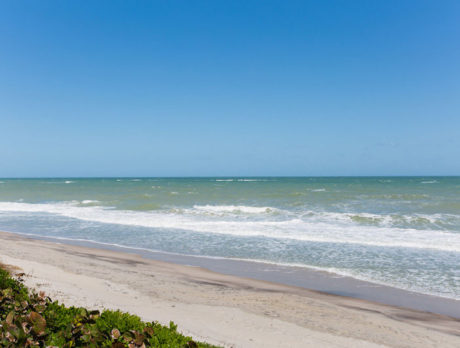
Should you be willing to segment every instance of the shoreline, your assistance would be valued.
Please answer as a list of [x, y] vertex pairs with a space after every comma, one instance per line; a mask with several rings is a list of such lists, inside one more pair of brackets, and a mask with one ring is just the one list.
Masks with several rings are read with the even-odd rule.
[[37, 240], [49, 241], [54, 243], [72, 245], [114, 251], [124, 253], [133, 253], [149, 259], [182, 265], [200, 267], [218, 273], [257, 280], [272, 282], [289, 286], [293, 286], [329, 294], [365, 300], [382, 304], [445, 315], [460, 319], [460, 300], [416, 292], [387, 285], [372, 282], [308, 267], [284, 265], [255, 260], [244, 260], [193, 255], [186, 255], [124, 246], [120, 246], [92, 241], [67, 238], [63, 239], [17, 232], [6, 232]]
[[454, 347], [460, 345], [460, 320], [442, 315], [386, 305], [360, 299], [310, 290], [301, 287], [219, 273], [199, 265], [188, 266], [169, 262], [156, 260], [134, 253], [66, 244], [59, 244], [13, 233], [0, 232], [0, 261], [19, 267], [27, 274], [26, 284], [47, 293], [53, 298], [70, 305], [77, 305], [95, 308], [114, 308], [140, 315], [144, 319], [167, 323], [170, 319], [179, 325], [179, 330], [195, 338], [227, 347], [274, 346], [314, 347], [319, 345], [327, 347], [349, 346], [366, 347], [388, 346], [397, 347]]

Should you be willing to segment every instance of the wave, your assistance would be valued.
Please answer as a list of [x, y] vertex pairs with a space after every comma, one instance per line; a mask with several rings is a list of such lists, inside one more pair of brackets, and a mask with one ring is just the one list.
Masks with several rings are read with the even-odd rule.
[[442, 225], [455, 224], [460, 224], [460, 216], [452, 214], [416, 214], [410, 215], [388, 214], [357, 213], [331, 212], [305, 211], [301, 216], [308, 218], [315, 218], [316, 220], [327, 221], [335, 221], [348, 223], [367, 224], [385, 227], [392, 227], [404, 225], [408, 226], [413, 225], [412, 227], [426, 225], [432, 228], [438, 227]]
[[82, 204], [84, 205], [93, 204], [93, 205], [98, 204], [101, 202], [97, 200], [82, 200], [81, 203]]
[[265, 179], [259, 179], [241, 178], [229, 178], [227, 179], [216, 179], [213, 181], [220, 182], [231, 182], [235, 181], [240, 182], [260, 182], [271, 181], [275, 181], [272, 179], [273, 180]]
[[[230, 206], [196, 206], [191, 209], [177, 209], [146, 211], [117, 210], [109, 207], [95, 206], [80, 206], [80, 202], [48, 203], [35, 204], [14, 202], [0, 202], [0, 212], [13, 212], [27, 214], [47, 213], [92, 222], [145, 227], [151, 228], [183, 230], [200, 233], [232, 235], [239, 237], [261, 237], [308, 242], [351, 244], [379, 247], [396, 247], [430, 249], [455, 252], [460, 252], [460, 233], [454, 233], [440, 230], [405, 228], [381, 225], [370, 226], [355, 221], [359, 219], [379, 219], [383, 216], [368, 214], [353, 214], [322, 212], [308, 212], [300, 216], [294, 214], [288, 215], [277, 215], [261, 218], [260, 214], [270, 214], [270, 209], [276, 208], [262, 207]], [[245, 216], [239, 217], [208, 214], [214, 210], [224, 214], [232, 214], [236, 211], [245, 212]], [[256, 218], [251, 218], [251, 214], [256, 214]]]
[[68, 184], [75, 183], [75, 181], [72, 181], [68, 180], [63, 183]]
[[274, 181], [272, 178], [272, 180], [266, 179], [250, 179], [240, 178], [242, 179], [237, 179], [237, 181], [242, 182], [259, 182]]
[[262, 207], [244, 206], [226, 205], [222, 206], [210, 205], [194, 205], [193, 208], [200, 211], [215, 213], [243, 213], [256, 214], [271, 213], [280, 210], [275, 208], [269, 207]]
[[432, 184], [439, 183], [439, 181], [435, 180], [431, 180], [429, 181], [422, 181], [421, 184]]

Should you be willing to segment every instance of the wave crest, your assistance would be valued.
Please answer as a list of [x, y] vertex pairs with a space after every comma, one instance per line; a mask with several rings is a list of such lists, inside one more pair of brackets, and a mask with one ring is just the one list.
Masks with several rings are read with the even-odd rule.
[[[82, 206], [80, 201], [35, 204], [15, 202], [0, 202], [0, 212], [5, 214], [9, 212], [27, 214], [43, 213], [64, 216], [70, 218], [101, 223], [148, 227], [151, 228], [184, 230], [201, 233], [234, 235], [240, 237], [261, 237], [291, 240], [387, 247], [399, 247], [429, 249], [460, 252], [460, 233], [428, 229], [401, 228], [383, 224], [370, 226], [366, 224], [361, 224], [360, 219], [368, 220], [383, 219], [381, 216], [369, 214], [353, 214], [322, 212], [316, 212], [312, 211], [302, 215], [266, 214], [275, 208], [265, 207], [227, 206], [196, 206], [192, 209], [176, 209], [149, 211], [118, 210], [108, 207], [90, 205]], [[244, 215], [231, 215], [236, 211], [244, 211]], [[218, 210], [219, 214], [208, 214], [214, 210]], [[388, 215], [382, 217], [388, 220]]]
[[256, 207], [252, 206], [220, 205], [194, 205], [193, 208], [197, 210], [205, 212], [218, 213], [236, 213], [257, 214], [272, 213], [280, 210], [270, 207]]

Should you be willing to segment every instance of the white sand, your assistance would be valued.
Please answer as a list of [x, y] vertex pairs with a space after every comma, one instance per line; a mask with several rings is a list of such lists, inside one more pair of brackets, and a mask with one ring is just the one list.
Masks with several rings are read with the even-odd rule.
[[51, 297], [67, 304], [96, 308], [120, 309], [140, 316], [145, 320], [155, 320], [165, 324], [171, 320], [178, 324], [180, 331], [199, 340], [227, 347], [377, 347], [381, 346], [402, 347], [460, 347], [460, 321], [444, 316], [387, 306], [360, 300], [330, 295], [283, 285], [219, 274], [195, 267], [190, 267], [145, 259], [140, 256], [124, 253], [59, 244], [30, 239], [7, 233], [0, 233], [0, 262], [20, 267], [27, 275], [26, 280], [27, 285], [46, 292]]

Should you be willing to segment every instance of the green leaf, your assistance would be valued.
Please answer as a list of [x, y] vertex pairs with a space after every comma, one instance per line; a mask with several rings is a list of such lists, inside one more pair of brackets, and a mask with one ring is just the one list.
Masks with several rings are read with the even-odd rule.
[[11, 325], [13, 323], [14, 315], [14, 311], [11, 311], [7, 316], [5, 322], [6, 320], [6, 323]]

